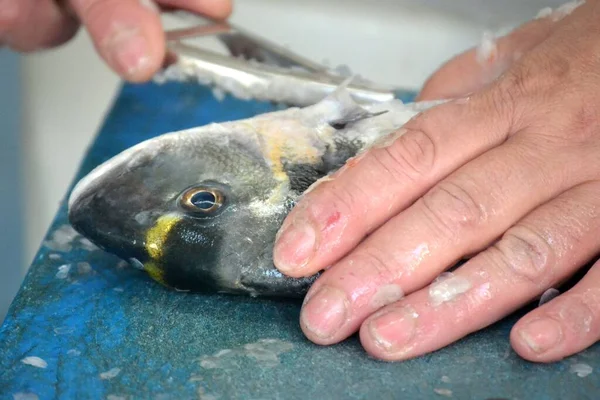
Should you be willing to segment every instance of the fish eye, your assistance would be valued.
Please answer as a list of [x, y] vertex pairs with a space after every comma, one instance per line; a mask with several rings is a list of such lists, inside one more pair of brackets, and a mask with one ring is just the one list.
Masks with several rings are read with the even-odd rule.
[[221, 191], [211, 188], [197, 187], [186, 190], [181, 197], [180, 203], [183, 208], [193, 213], [197, 213], [206, 215], [213, 214], [223, 206], [225, 198]]

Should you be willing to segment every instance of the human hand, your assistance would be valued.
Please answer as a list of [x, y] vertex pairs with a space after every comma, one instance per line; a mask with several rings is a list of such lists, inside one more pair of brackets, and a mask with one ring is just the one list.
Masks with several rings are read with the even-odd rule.
[[[301, 313], [301, 328], [310, 340], [323, 346], [340, 342], [359, 330], [363, 347], [374, 357], [387, 360], [404, 360], [440, 349], [503, 318], [568, 279], [598, 254], [600, 223], [600, 95], [600, 1], [590, 0], [567, 15], [554, 14], [528, 23], [497, 42], [497, 52], [482, 63], [475, 50], [457, 57], [435, 74], [424, 87], [420, 99], [457, 98], [418, 115], [404, 126], [405, 133], [386, 148], [373, 148], [302, 198], [283, 224], [274, 249], [274, 263], [285, 274], [299, 278], [326, 269], [307, 294]], [[596, 264], [576, 286], [523, 317], [513, 328], [509, 340], [518, 354], [531, 361], [551, 362], [583, 350], [600, 338], [600, 263]], [[444, 271], [471, 255], [467, 262], [442, 279], [434, 281]]]
[[[129, 81], [140, 82], [149, 80], [162, 65], [165, 54], [165, 41], [157, 4], [151, 0], [0, 0], [0, 46], [5, 45], [17, 51], [27, 52], [59, 46], [72, 38], [77, 31], [80, 23], [87, 29], [99, 54], [115, 72]], [[218, 19], [223, 19], [229, 16], [232, 5], [231, 0], [158, 0], [159, 6], [184, 9]]]

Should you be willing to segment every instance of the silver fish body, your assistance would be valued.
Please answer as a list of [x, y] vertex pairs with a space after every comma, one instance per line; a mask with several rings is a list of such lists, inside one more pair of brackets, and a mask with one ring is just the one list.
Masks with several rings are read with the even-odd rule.
[[298, 199], [312, 185], [343, 166], [348, 159], [395, 134], [413, 116], [437, 103], [404, 104], [399, 101], [360, 106], [354, 102], [343, 87], [318, 103], [304, 108], [292, 108], [260, 115], [249, 119], [205, 126], [158, 136], [124, 151], [93, 170], [75, 186], [69, 199], [69, 219], [73, 227], [95, 244], [143, 269], [156, 281], [179, 290], [285, 297], [302, 297], [319, 274], [301, 280], [285, 276], [273, 266], [272, 251], [277, 230]]

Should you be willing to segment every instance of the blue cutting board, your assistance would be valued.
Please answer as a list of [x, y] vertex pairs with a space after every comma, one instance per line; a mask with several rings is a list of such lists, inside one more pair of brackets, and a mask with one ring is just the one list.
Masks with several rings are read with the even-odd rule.
[[[0, 398], [5, 399], [287, 399], [321, 398], [416, 399], [600, 399], [600, 347], [596, 346], [572, 358], [550, 365], [537, 365], [521, 360], [509, 347], [509, 331], [519, 314], [435, 353], [402, 363], [384, 363], [367, 357], [356, 336], [336, 346], [320, 347], [304, 339], [298, 324], [300, 302], [257, 299], [224, 295], [200, 295], [170, 291], [153, 282], [143, 273], [126, 266], [114, 257], [89, 247], [80, 237], [71, 237], [63, 203], [0, 330]], [[159, 85], [151, 84], [123, 86], [101, 130], [83, 160], [77, 179], [108, 158], [141, 141], [159, 134], [214, 122], [250, 117], [277, 108], [269, 103], [242, 101], [227, 96], [219, 102], [208, 88], [191, 84], [173, 83]], [[574, 363], [586, 363], [594, 369], [590, 375], [581, 378], [570, 370]], [[407, 101], [411, 94], [400, 94]]]

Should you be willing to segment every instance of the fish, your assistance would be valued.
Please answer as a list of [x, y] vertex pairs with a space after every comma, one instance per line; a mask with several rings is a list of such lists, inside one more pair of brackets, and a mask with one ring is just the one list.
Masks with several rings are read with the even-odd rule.
[[68, 199], [68, 221], [75, 230], [101, 249], [122, 259], [145, 272], [155, 281], [169, 288], [181, 291], [287, 298], [302, 298], [322, 271], [303, 279], [283, 275], [273, 264], [273, 249], [276, 235], [286, 216], [307, 192], [331, 176], [348, 162], [374, 146], [384, 145], [402, 133], [402, 126], [419, 113], [435, 105], [437, 101], [405, 103], [399, 100], [368, 104], [356, 103], [345, 87], [341, 86], [317, 103], [303, 107], [292, 107], [262, 114], [249, 118], [205, 125], [159, 135], [128, 148], [95, 168], [76, 183]]

